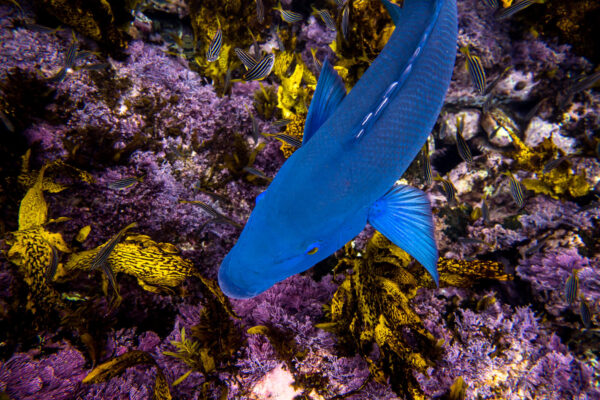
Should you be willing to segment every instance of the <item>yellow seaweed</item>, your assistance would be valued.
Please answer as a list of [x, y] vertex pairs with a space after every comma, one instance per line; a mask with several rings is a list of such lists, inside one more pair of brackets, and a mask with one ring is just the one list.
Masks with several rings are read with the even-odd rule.
[[[159, 243], [152, 241], [147, 235], [128, 235], [121, 243], [117, 244], [107, 259], [109, 266], [115, 274], [121, 272], [135, 277], [142, 288], [151, 292], [167, 291], [180, 285], [185, 279], [193, 274], [193, 266], [191, 262], [181, 257], [176, 247], [168, 243]], [[57, 272], [55, 279], [59, 280], [70, 276], [72, 271], [89, 269], [92, 261], [102, 246], [93, 249], [71, 254], [65, 264]]]
[[39, 309], [46, 311], [51, 309], [64, 307], [60, 294], [48, 283], [47, 272], [52, 262], [54, 251], [67, 253], [71, 251], [60, 234], [47, 231], [44, 226], [47, 222], [48, 208], [43, 195], [44, 172], [47, 166], [43, 166], [39, 171], [35, 182], [25, 195], [20, 205], [19, 212], [19, 230], [10, 234], [6, 242], [10, 247], [7, 253], [7, 259], [18, 267], [30, 289], [28, 295], [26, 308], [35, 314]]
[[523, 179], [522, 184], [529, 190], [531, 190], [538, 194], [545, 194], [556, 199], [581, 197], [587, 195], [591, 188], [586, 179], [585, 174], [579, 175], [574, 173], [567, 160], [547, 173], [544, 173], [544, 166], [550, 161], [562, 155], [558, 148], [551, 139], [544, 139], [540, 144], [533, 148], [526, 146], [516, 135], [510, 134], [516, 149], [507, 155], [516, 162], [516, 167], [532, 172], [537, 179], [533, 178]]
[[151, 355], [144, 351], [136, 350], [132, 350], [97, 366], [83, 378], [82, 383], [91, 384], [105, 382], [123, 373], [127, 368], [142, 364], [149, 364], [156, 367], [157, 373], [153, 395], [152, 399], [161, 400], [168, 400], [172, 399], [167, 381], [162, 370]]
[[[398, 371], [413, 369], [425, 373], [440, 350], [441, 345], [424, 327], [420, 318], [412, 308], [410, 302], [420, 287], [436, 287], [429, 275], [420, 265], [411, 264], [411, 258], [377, 231], [369, 241], [363, 254], [359, 255], [350, 244], [345, 247], [346, 256], [340, 259], [334, 271], [349, 269], [353, 270], [339, 286], [327, 308], [328, 321], [317, 325], [317, 327], [336, 333], [341, 344], [356, 349], [367, 362], [373, 378], [381, 382], [390, 382], [394, 390], [408, 398], [425, 399], [417, 381], [410, 376], [399, 377]], [[510, 279], [500, 263], [489, 261], [466, 261], [441, 258], [438, 265], [441, 286], [469, 286], [481, 279]], [[402, 334], [402, 327], [408, 327], [414, 333], [413, 338], [421, 345], [416, 348], [408, 343]], [[373, 342], [380, 348], [381, 358], [376, 362], [368, 357]]]
[[[297, 139], [302, 140], [304, 130], [305, 120], [305, 116], [291, 115], [290, 118], [291, 122], [287, 124], [284, 133], [292, 137]], [[280, 148], [285, 158], [289, 158], [297, 148], [286, 143], [282, 141], [282, 144]]]
[[[316, 86], [316, 79], [299, 57], [295, 57], [296, 64], [289, 78], [283, 69], [274, 72], [282, 80], [277, 93], [278, 102], [278, 106], [282, 111], [283, 118], [289, 118], [293, 115], [304, 114], [308, 112], [307, 106], [310, 102], [309, 97], [313, 93]], [[305, 86], [301, 85], [304, 80]]]

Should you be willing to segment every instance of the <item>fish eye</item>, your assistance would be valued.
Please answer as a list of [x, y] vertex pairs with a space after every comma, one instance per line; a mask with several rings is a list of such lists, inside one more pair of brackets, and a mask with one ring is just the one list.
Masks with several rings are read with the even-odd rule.
[[318, 252], [319, 248], [319, 242], [316, 242], [308, 246], [306, 253], [308, 255], [312, 255]]

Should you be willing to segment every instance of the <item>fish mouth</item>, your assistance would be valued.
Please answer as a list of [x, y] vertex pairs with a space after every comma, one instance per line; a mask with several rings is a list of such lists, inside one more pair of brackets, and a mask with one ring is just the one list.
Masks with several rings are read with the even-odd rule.
[[230, 298], [239, 299], [248, 299], [253, 297], [258, 293], [254, 290], [250, 290], [250, 288], [240, 286], [235, 283], [235, 279], [231, 278], [228, 257], [226, 257], [220, 267], [218, 274], [218, 282], [219, 286], [224, 294]]

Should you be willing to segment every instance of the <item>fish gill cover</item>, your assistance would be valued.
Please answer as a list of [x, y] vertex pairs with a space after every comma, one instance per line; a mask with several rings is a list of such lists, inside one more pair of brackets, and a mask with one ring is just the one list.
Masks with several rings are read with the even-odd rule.
[[[426, 144], [397, 183], [421, 188], [430, 199], [439, 258], [439, 289], [424, 268], [370, 227], [307, 272], [292, 276], [250, 300], [227, 299], [216, 282], [218, 266], [234, 245], [257, 201], [261, 202], [285, 160], [303, 148], [304, 127], [326, 59], [350, 92], [387, 44], [396, 28], [380, 1], [177, 1], [91, 2], [6, 0], [0, 3], [0, 152], [0, 230], [0, 397], [12, 399], [130, 398], [285, 399], [507, 398], [582, 399], [600, 397], [598, 350], [599, 247], [600, 103], [596, 49], [598, 2], [584, 0], [567, 3], [459, 0], [456, 61], [449, 90]], [[292, 176], [314, 168], [308, 162], [294, 165]], [[325, 249], [310, 242], [304, 250], [314, 256]], [[399, 146], [404, 133], [393, 131]], [[435, 69], [420, 79], [435, 79]]]

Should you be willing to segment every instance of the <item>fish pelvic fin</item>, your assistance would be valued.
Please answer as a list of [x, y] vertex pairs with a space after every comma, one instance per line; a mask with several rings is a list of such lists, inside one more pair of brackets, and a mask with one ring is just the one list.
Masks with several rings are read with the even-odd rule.
[[395, 185], [381, 198], [374, 203], [369, 210], [368, 222], [392, 242], [415, 258], [429, 273], [439, 287], [439, 275], [437, 269], [438, 252], [434, 237], [434, 226], [430, 203], [425, 193], [415, 188], [404, 185]]

